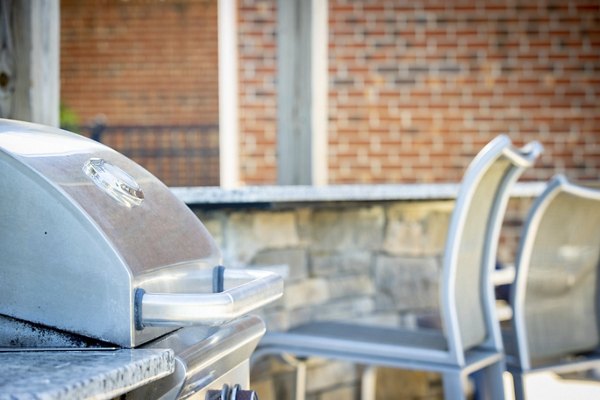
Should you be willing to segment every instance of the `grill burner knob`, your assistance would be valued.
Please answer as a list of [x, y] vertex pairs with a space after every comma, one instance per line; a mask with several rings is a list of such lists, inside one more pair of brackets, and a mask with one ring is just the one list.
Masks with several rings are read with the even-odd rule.
[[228, 385], [224, 385], [221, 390], [209, 390], [206, 395], [205, 400], [258, 400], [258, 398], [255, 391], [249, 390], [242, 390], [239, 384], [230, 389]]

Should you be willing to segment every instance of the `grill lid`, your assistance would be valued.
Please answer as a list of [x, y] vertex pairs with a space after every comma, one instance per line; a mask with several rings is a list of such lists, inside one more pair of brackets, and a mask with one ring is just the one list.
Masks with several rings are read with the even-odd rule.
[[95, 226], [97, 233], [101, 233], [127, 265], [132, 274], [146, 273], [154, 269], [184, 261], [205, 259], [210, 268], [220, 259], [220, 253], [211, 236], [188, 208], [171, 193], [163, 183], [146, 170], [131, 160], [104, 145], [74, 134], [37, 125], [4, 121], [0, 127], [0, 147], [4, 166], [13, 169], [19, 176], [10, 187], [3, 188], [3, 198], [19, 197], [24, 188], [34, 183], [43, 189], [52, 209], [63, 207], [77, 215], [82, 225]]
[[[186, 205], [177, 199], [162, 182], [133, 161], [105, 146], [81, 136], [49, 127], [0, 119], [0, 233], [0, 314], [39, 323], [124, 346], [136, 346], [184, 324], [213, 323], [236, 317], [281, 295], [282, 283], [280, 278], [271, 274], [247, 275], [243, 285], [229, 288], [227, 293], [206, 297], [212, 293], [211, 286], [201, 283], [212, 280], [212, 268], [220, 264], [221, 255], [213, 239], [199, 220]], [[187, 310], [184, 322], [172, 315], [161, 315], [179, 309]], [[212, 318], [194, 318], [194, 314], [202, 310]], [[135, 302], [136, 289], [138, 293], [137, 308]], [[172, 328], [153, 327], [165, 325]]]

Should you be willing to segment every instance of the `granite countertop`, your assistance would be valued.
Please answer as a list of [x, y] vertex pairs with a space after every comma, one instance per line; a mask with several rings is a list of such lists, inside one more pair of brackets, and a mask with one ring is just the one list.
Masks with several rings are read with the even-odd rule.
[[110, 399], [172, 373], [176, 364], [172, 349], [117, 349], [115, 350], [86, 350], [20, 351], [0, 352], [0, 400], [61, 399]]
[[[437, 183], [435, 184], [373, 184], [310, 186], [246, 186], [237, 188], [205, 187], [171, 187], [171, 191], [181, 200], [190, 205], [212, 205], [278, 203], [334, 202], [347, 201], [353, 202], [370, 201], [399, 201], [454, 199], [458, 193], [459, 184], [451, 184]], [[511, 197], [530, 197], [537, 196], [545, 187], [545, 182], [519, 182], [511, 189]]]

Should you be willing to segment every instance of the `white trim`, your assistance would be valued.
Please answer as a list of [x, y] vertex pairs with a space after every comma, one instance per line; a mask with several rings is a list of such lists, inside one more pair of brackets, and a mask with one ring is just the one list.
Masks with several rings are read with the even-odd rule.
[[311, 105], [311, 161], [312, 185], [326, 185], [328, 181], [328, 164], [327, 160], [328, 136], [328, 15], [328, 0], [312, 0], [311, 10], [312, 14], [311, 19], [311, 94], [312, 98]]
[[220, 172], [220, 186], [224, 188], [231, 188], [239, 186], [239, 117], [238, 112], [239, 108], [238, 73], [237, 20], [237, 0], [218, 0], [218, 49], [219, 93], [219, 150]]

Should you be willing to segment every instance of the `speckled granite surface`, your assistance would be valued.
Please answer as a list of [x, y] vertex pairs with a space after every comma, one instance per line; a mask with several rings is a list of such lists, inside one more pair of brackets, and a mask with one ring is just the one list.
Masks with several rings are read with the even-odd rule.
[[[443, 183], [436, 184], [397, 184], [306, 186], [248, 186], [231, 189], [216, 187], [171, 187], [171, 191], [181, 200], [188, 204], [205, 205], [216, 205], [266, 203], [326, 202], [337, 201], [385, 201], [408, 200], [429, 200], [452, 199], [456, 196], [459, 184]], [[518, 197], [530, 197], [535, 196], [541, 192], [545, 186], [545, 182], [519, 182], [511, 191], [511, 196]]]
[[0, 400], [57, 399], [109, 399], [174, 372], [174, 356], [172, 350], [136, 349], [118, 349], [120, 350], [98, 351], [93, 350], [79, 351], [41, 351], [19, 352], [0, 352]]

